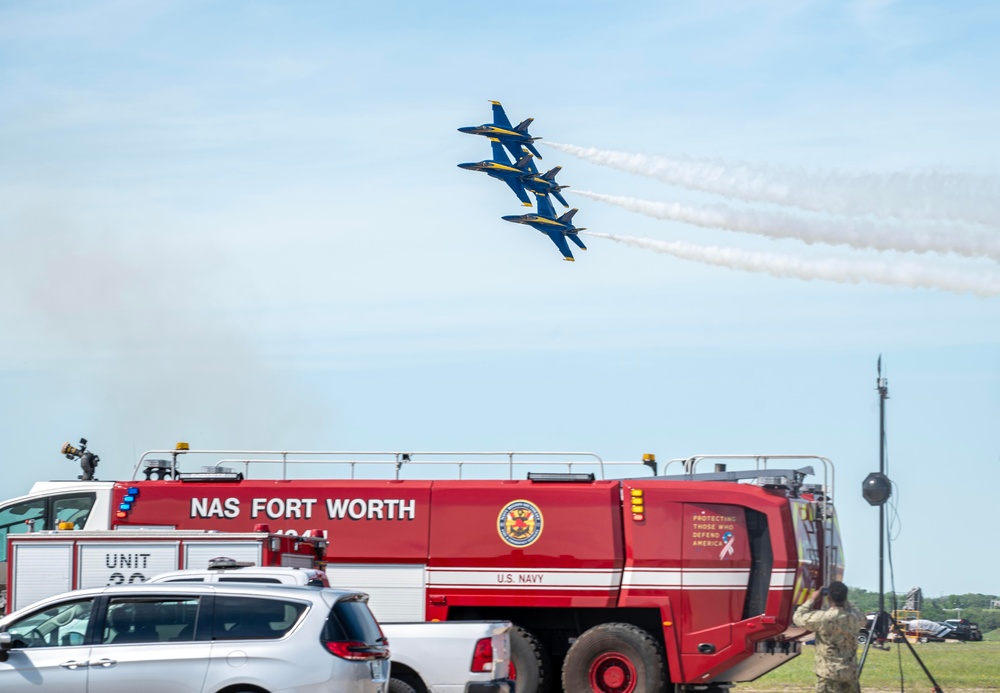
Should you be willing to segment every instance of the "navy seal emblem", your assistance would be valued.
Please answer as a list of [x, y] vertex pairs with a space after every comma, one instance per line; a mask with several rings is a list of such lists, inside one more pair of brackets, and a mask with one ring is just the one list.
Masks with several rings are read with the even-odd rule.
[[537, 506], [526, 500], [516, 500], [505, 506], [498, 515], [498, 531], [502, 540], [510, 546], [521, 548], [531, 545], [539, 538], [543, 528], [543, 521], [542, 514]]

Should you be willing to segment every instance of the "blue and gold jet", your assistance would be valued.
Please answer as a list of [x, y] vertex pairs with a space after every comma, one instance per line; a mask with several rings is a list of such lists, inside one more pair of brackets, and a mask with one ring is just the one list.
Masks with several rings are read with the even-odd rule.
[[531, 163], [532, 154], [524, 152], [515, 164], [511, 162], [501, 143], [496, 138], [490, 138], [493, 151], [493, 159], [472, 163], [457, 164], [462, 169], [485, 172], [492, 177], [505, 182], [512, 190], [524, 206], [531, 207], [532, 204], [528, 196], [522, 179], [534, 177], [537, 171]]
[[493, 113], [493, 123], [459, 128], [459, 132], [486, 136], [500, 141], [511, 153], [517, 159], [521, 158], [521, 146], [526, 147], [531, 154], [539, 159], [543, 158], [532, 143], [542, 138], [531, 137], [527, 130], [534, 118], [527, 118], [514, 128], [499, 101], [491, 101]]
[[575, 261], [566, 240], [568, 238], [581, 249], [586, 250], [586, 247], [576, 234], [586, 229], [574, 227], [571, 221], [578, 209], [573, 208], [559, 217], [555, 217], [555, 212], [551, 202], [546, 194], [536, 194], [537, 206], [537, 213], [532, 214], [503, 216], [502, 219], [513, 223], [526, 224], [549, 236], [567, 261]]
[[568, 203], [562, 195], [560, 191], [570, 186], [558, 185], [555, 180], [555, 176], [561, 171], [562, 166], [557, 166], [543, 174], [539, 175], [533, 160], [529, 159], [527, 165], [528, 169], [532, 172], [530, 176], [522, 178], [523, 185], [529, 190], [536, 194], [550, 194], [554, 197], [565, 207], [569, 207]]
[[562, 168], [556, 167], [545, 173], [540, 175], [532, 160], [532, 155], [522, 148], [518, 161], [512, 163], [500, 142], [494, 138], [490, 138], [493, 151], [493, 159], [478, 162], [458, 164], [461, 169], [485, 172], [492, 177], [505, 182], [512, 190], [524, 206], [533, 206], [526, 191], [530, 190], [536, 194], [553, 194], [565, 208], [569, 206], [560, 191], [568, 186], [556, 185], [555, 176]]

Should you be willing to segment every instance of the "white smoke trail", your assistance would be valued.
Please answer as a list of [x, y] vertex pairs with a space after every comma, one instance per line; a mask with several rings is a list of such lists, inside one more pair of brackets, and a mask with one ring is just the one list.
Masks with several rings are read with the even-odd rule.
[[935, 219], [973, 222], [991, 226], [1000, 226], [1000, 182], [996, 178], [943, 171], [872, 173], [847, 173], [831, 170], [780, 169], [776, 167], [685, 157], [648, 156], [641, 154], [597, 149], [546, 141], [548, 146], [590, 162], [661, 180], [669, 184], [747, 201], [766, 202], [816, 211], [848, 215], [871, 215], [904, 219]]
[[777, 238], [798, 239], [809, 244], [818, 243], [882, 250], [922, 253], [929, 252], [946, 253], [951, 252], [968, 257], [985, 257], [1000, 261], [1000, 234], [983, 229], [948, 228], [937, 222], [912, 222], [906, 225], [862, 219], [807, 219], [783, 212], [748, 209], [737, 209], [725, 204], [716, 204], [699, 207], [652, 201], [629, 197], [608, 195], [584, 190], [569, 190], [573, 194], [614, 205], [658, 219], [676, 221], [706, 228], [716, 228]]
[[988, 273], [962, 273], [925, 267], [919, 265], [878, 261], [859, 261], [835, 259], [805, 259], [787, 255], [749, 251], [739, 249], [699, 245], [681, 241], [666, 241], [605, 233], [583, 232], [589, 235], [660, 253], [669, 254], [682, 259], [751, 272], [762, 272], [778, 277], [808, 280], [821, 279], [842, 283], [856, 284], [866, 282], [915, 288], [934, 288], [955, 293], [971, 293], [981, 297], [1000, 296], [1000, 274]]

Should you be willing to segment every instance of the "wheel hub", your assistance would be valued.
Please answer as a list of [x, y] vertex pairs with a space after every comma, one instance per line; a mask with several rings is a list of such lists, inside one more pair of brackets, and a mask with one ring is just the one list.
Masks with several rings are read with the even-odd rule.
[[589, 678], [592, 690], [602, 693], [633, 693], [636, 683], [636, 671], [634, 665], [625, 655], [615, 652], [601, 654], [592, 664], [589, 671]]

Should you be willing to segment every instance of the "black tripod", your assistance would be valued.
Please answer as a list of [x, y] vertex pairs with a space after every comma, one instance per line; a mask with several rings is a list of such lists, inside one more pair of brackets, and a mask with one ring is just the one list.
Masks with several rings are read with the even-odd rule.
[[[873, 472], [866, 477], [863, 483], [863, 496], [870, 505], [879, 506], [879, 594], [877, 615], [869, 627], [866, 642], [860, 659], [858, 671], [859, 678], [863, 670], [870, 646], [878, 628], [884, 617], [884, 567], [886, 528], [885, 517], [885, 505], [891, 494], [892, 483], [885, 473], [885, 402], [888, 398], [887, 379], [882, 377], [881, 360], [880, 354], [877, 368], [878, 372], [877, 387], [880, 399], [880, 445], [879, 472]], [[895, 618], [890, 618], [891, 632], [896, 634], [897, 639], [904, 642], [931, 683], [935, 693], [944, 693], [900, 628]], [[893, 596], [893, 611], [897, 612], [894, 591]]]

